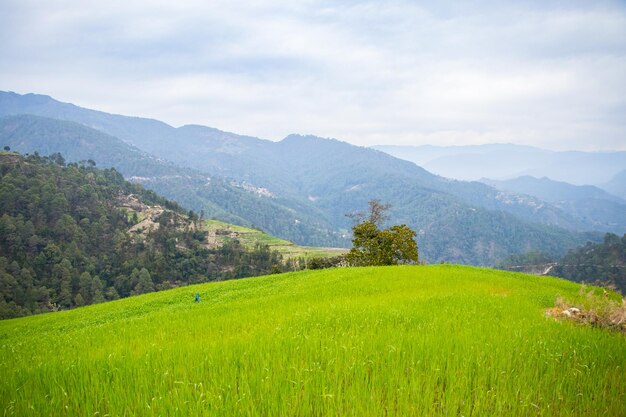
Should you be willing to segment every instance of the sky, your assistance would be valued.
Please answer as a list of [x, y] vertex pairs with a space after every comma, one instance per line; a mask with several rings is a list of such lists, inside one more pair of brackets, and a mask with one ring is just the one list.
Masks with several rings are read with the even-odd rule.
[[626, 1], [434, 1], [190, 0], [167, 1], [111, 0], [0, 0], [0, 90], [51, 95], [58, 100], [108, 112], [159, 119], [174, 126], [197, 124], [278, 141], [292, 132], [337, 138], [358, 145], [465, 145], [502, 142], [532, 145], [554, 150], [626, 150]]

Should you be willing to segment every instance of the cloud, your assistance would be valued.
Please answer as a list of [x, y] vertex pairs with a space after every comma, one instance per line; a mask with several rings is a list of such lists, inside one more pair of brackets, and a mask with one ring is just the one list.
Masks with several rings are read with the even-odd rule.
[[277, 140], [295, 131], [333, 137], [364, 145], [379, 143], [417, 144], [426, 143], [456, 144], [507, 141], [560, 149], [626, 149], [626, 127], [622, 111], [626, 106], [626, 7], [620, 2], [466, 2], [360, 1], [188, 1], [178, 2], [129, 0], [110, 2], [6, 0], [0, 6], [1, 89], [49, 94], [64, 101], [118, 113], [157, 118], [175, 125], [195, 123]]

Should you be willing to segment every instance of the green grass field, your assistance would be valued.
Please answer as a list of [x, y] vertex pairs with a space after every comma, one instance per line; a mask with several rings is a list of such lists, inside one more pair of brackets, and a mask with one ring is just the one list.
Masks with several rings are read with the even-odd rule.
[[[554, 305], [557, 296], [572, 299], [579, 297], [579, 286], [564, 280], [467, 267], [441, 265], [319, 270], [191, 286], [73, 310], [0, 322], [0, 400], [2, 416], [356, 416], [626, 416], [626, 336], [618, 333], [545, 317], [545, 309]], [[200, 303], [193, 302], [196, 291], [203, 297]]]
[[339, 255], [348, 251], [348, 249], [301, 246], [295, 244], [289, 241], [275, 237], [259, 230], [230, 224], [214, 220], [207, 220], [204, 224], [208, 231], [217, 233], [214, 237], [217, 244], [222, 244], [225, 240], [230, 238], [226, 233], [232, 233], [236, 234], [239, 241], [248, 248], [253, 248], [257, 243], [269, 246], [270, 250], [276, 250], [287, 258], [298, 258], [329, 257]]

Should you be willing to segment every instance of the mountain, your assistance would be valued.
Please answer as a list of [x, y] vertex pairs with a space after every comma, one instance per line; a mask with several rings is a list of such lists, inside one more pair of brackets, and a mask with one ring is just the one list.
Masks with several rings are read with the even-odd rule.
[[532, 147], [508, 144], [494, 144], [492, 145], [462, 146], [439, 147], [427, 145], [423, 146], [375, 146], [374, 148], [388, 153], [393, 156], [414, 162], [434, 173], [455, 179], [472, 181], [484, 178], [503, 180], [524, 176], [547, 177], [577, 185], [602, 185], [626, 167], [626, 152], [581, 152], [577, 151], [555, 152]]
[[138, 135], [145, 138], [147, 143], [151, 139], [156, 142], [167, 137], [172, 127], [160, 121], [149, 119], [116, 115], [85, 109], [72, 104], [59, 102], [48, 96], [35, 94], [28, 94], [22, 95], [11, 92], [0, 92], [0, 116], [26, 114], [37, 115], [61, 120], [74, 121], [81, 124], [123, 139], [129, 136], [134, 136]]
[[613, 194], [622, 198], [622, 199], [626, 199], [626, 168], [613, 177], [610, 181], [602, 185], [601, 188]]
[[207, 239], [207, 230], [195, 213], [188, 213], [179, 206], [136, 184], [127, 183], [115, 169], [100, 170], [87, 163], [65, 165], [59, 153], [48, 157], [33, 155], [23, 157], [14, 153], [2, 152], [0, 158], [0, 319], [80, 306], [192, 283], [265, 274], [289, 268], [283, 261], [280, 254], [263, 245], [247, 248], [234, 239], [216, 245]]
[[621, 234], [626, 232], [626, 201], [619, 198], [595, 186], [577, 186], [562, 182], [552, 180], [545, 177], [540, 179], [529, 176], [525, 176], [503, 181], [483, 179], [481, 181], [500, 190], [521, 194], [529, 195], [550, 203], [568, 213], [591, 230], [603, 230]]
[[[363, 209], [372, 197], [393, 204], [390, 221], [394, 223], [405, 223], [417, 231], [421, 258], [431, 262], [441, 261], [488, 265], [509, 254], [523, 252], [534, 249], [561, 256], [567, 249], [597, 237], [576, 232], [588, 230], [585, 225], [559, 208], [533, 198], [504, 193], [482, 183], [454, 181], [434, 175], [412, 163], [398, 159], [376, 150], [354, 146], [338, 140], [296, 135], [292, 135], [277, 143], [200, 126], [172, 127], [158, 121], [107, 114], [56, 101], [46, 96], [0, 93], [0, 114], [35, 113], [59, 119], [70, 119], [116, 137], [159, 159], [193, 169], [212, 178], [226, 177], [251, 189], [261, 190], [287, 214], [285, 222], [277, 212], [257, 210], [253, 206], [237, 212], [239, 217], [245, 218], [245, 212], [255, 209], [255, 225], [276, 235], [299, 243], [320, 246], [334, 246], [339, 236], [346, 236], [351, 224], [344, 214]], [[275, 226], [276, 222], [286, 226], [281, 229]]]
[[333, 233], [333, 227], [318, 210], [314, 208], [273, 197], [264, 190], [242, 181], [233, 181], [180, 166], [153, 156], [112, 136], [77, 123], [28, 115], [0, 117], [0, 144], [22, 153], [38, 152], [43, 155], [61, 153], [70, 163], [90, 159], [105, 168], [114, 167], [129, 180], [140, 183], [166, 197], [175, 200], [185, 207], [212, 218], [245, 226], [261, 225], [270, 233], [316, 246], [346, 246], [347, 240], [338, 233]]

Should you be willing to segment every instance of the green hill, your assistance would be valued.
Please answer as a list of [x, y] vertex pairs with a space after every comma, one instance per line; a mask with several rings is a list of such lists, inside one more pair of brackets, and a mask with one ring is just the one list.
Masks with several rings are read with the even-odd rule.
[[[149, 416], [255, 415], [264, 416], [492, 416], [626, 416], [626, 338], [621, 334], [546, 317], [545, 311], [559, 298], [580, 299], [580, 286], [564, 280], [467, 267], [442, 265], [374, 268], [352, 268], [302, 272], [187, 287], [67, 311], [0, 322], [0, 403], [4, 415]], [[196, 291], [202, 297], [200, 303], [193, 302]]]

